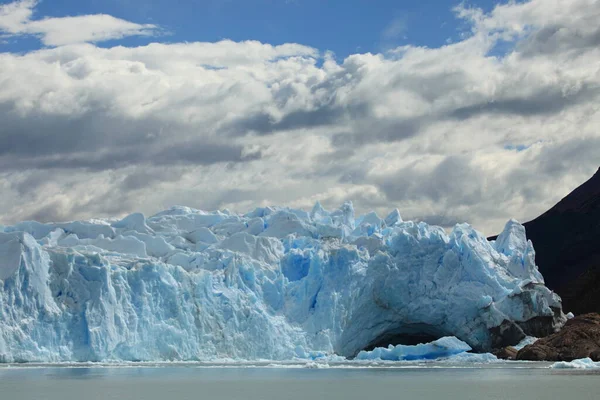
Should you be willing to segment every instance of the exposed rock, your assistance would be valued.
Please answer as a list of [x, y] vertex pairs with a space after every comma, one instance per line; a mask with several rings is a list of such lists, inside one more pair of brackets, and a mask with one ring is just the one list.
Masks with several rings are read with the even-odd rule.
[[503, 348], [495, 350], [492, 352], [497, 358], [507, 360], [514, 360], [517, 358], [518, 350], [512, 346], [508, 346]]
[[566, 321], [566, 317], [560, 308], [553, 308], [554, 316], [538, 316], [530, 319], [524, 322], [516, 322], [526, 335], [536, 337], [545, 337], [557, 332], [560, 330]]
[[[535, 337], [545, 337], [559, 331], [564, 325], [567, 320], [560, 307], [550, 307], [554, 315], [542, 316], [537, 316], [524, 321], [513, 321], [505, 319], [500, 325], [489, 329], [492, 340], [492, 348], [499, 349], [516, 345], [528, 336]], [[542, 285], [536, 284], [530, 284], [523, 287], [524, 291], [518, 295], [513, 297], [518, 298], [520, 302], [527, 305], [527, 309], [536, 309], [533, 290]]]
[[600, 314], [593, 313], [576, 317], [568, 321], [561, 331], [539, 340], [533, 344], [527, 346], [518, 352], [517, 356], [517, 360], [543, 361], [570, 361], [589, 357], [594, 361], [600, 361]]
[[501, 348], [517, 344], [527, 336], [522, 329], [515, 322], [508, 320], [504, 320], [501, 325], [490, 329], [492, 340], [492, 344], [494, 348]]

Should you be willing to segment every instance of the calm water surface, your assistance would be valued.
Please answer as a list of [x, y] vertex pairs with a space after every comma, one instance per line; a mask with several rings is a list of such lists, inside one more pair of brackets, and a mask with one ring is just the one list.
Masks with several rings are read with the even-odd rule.
[[600, 400], [600, 374], [582, 371], [563, 371], [544, 368], [487, 367], [481, 368], [449, 368], [441, 366], [432, 368], [340, 368], [318, 369], [288, 368], [211, 368], [191, 366], [129, 367], [80, 367], [74, 368], [41, 366], [37, 368], [0, 367], [0, 399], [68, 400], [73, 399], [136, 399], [150, 400], [205, 399], [234, 400], [299, 399], [445, 399], [545, 399]]

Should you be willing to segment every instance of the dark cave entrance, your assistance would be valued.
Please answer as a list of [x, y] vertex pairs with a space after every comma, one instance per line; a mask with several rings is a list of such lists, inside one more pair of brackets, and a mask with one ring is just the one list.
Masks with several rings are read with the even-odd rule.
[[396, 346], [399, 345], [408, 345], [412, 346], [417, 345], [423, 343], [429, 343], [441, 338], [437, 336], [424, 333], [417, 333], [415, 334], [387, 334], [382, 336], [378, 338], [364, 349], [366, 351], [371, 351], [376, 348], [381, 347], [387, 348], [390, 345]]
[[424, 343], [429, 343], [439, 339], [447, 335], [436, 327], [424, 324], [413, 324], [409, 325], [403, 325], [396, 329], [388, 330], [378, 336], [374, 339], [365, 347], [360, 350], [371, 351], [376, 348], [381, 347], [387, 348], [390, 345], [408, 345], [412, 346]]

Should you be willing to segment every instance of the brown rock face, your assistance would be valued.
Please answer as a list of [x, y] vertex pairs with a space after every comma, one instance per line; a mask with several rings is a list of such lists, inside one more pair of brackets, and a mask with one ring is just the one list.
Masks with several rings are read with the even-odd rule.
[[594, 313], [576, 317], [568, 321], [561, 331], [539, 340], [535, 343], [527, 346], [518, 352], [517, 356], [517, 360], [541, 361], [569, 361], [589, 357], [596, 361], [600, 361], [600, 314]]
[[515, 360], [517, 356], [518, 352], [514, 347], [510, 346], [504, 348], [496, 350], [491, 354], [494, 354], [497, 358], [507, 360]]

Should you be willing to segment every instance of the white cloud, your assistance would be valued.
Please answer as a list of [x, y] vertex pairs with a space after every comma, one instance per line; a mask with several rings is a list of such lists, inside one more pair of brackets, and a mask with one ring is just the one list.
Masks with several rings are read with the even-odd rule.
[[33, 8], [37, 5], [38, 1], [36, 0], [22, 0], [2, 5], [0, 5], [0, 30], [11, 33], [16, 33], [22, 31], [24, 26], [31, 18], [33, 14]]
[[[332, 207], [349, 198], [363, 211], [373, 208], [382, 214], [397, 206], [405, 217], [446, 224], [465, 220], [493, 234], [512, 216], [523, 220], [537, 216], [597, 170], [600, 151], [600, 73], [600, 46], [593, 45], [598, 38], [588, 19], [600, 10], [599, 1], [567, 0], [536, 0], [499, 6], [492, 12], [457, 10], [475, 24], [469, 38], [437, 49], [404, 46], [384, 54], [355, 54], [339, 62], [330, 55], [296, 43], [277, 46], [255, 42], [154, 44], [135, 48], [100, 48], [88, 43], [43, 49], [22, 55], [0, 53], [0, 187], [4, 196], [0, 211], [4, 223], [31, 217], [43, 219], [81, 218], [139, 211], [151, 213], [178, 203], [200, 208], [226, 207], [242, 211], [257, 205], [277, 204], [310, 207], [317, 199]], [[489, 55], [499, 39], [511, 38], [514, 48], [501, 56]], [[31, 21], [30, 14], [12, 20]]]
[[385, 28], [382, 33], [383, 38], [387, 40], [391, 40], [399, 38], [399, 37], [404, 36], [407, 31], [408, 27], [408, 22], [406, 16], [398, 16], [393, 19]]
[[59, 46], [71, 44], [89, 42], [93, 43], [122, 38], [129, 36], [152, 36], [158, 32], [157, 26], [150, 24], [139, 24], [102, 14], [54, 18], [45, 18], [38, 20], [32, 20], [34, 8], [38, 5], [38, 0], [22, 0], [0, 6], [0, 31], [12, 36], [29, 35], [39, 36], [42, 42], [48, 46]]

